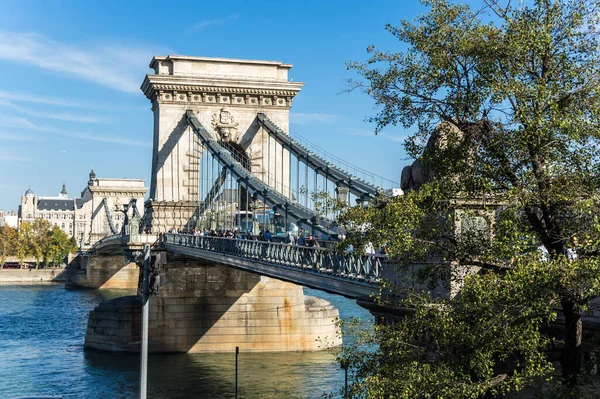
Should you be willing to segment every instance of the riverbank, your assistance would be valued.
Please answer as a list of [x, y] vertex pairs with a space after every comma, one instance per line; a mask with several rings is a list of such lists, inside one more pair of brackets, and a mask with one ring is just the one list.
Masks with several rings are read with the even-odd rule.
[[0, 285], [29, 284], [39, 284], [62, 283], [66, 280], [65, 268], [52, 268], [48, 269], [0, 269]]

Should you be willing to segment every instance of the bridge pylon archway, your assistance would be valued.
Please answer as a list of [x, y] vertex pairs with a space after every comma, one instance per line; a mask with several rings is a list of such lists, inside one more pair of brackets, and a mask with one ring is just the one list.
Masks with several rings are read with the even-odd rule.
[[171, 55], [164, 57], [154, 57], [150, 64], [155, 74], [148, 74], [140, 88], [152, 104], [154, 119], [152, 167], [149, 199], [145, 205], [146, 216], [145, 229], [150, 229], [154, 233], [164, 233], [174, 226], [180, 231], [188, 231], [195, 226], [195, 218], [200, 201], [199, 185], [202, 174], [200, 161], [203, 151], [203, 145], [186, 122], [186, 110], [193, 110], [201, 122], [215, 138], [243, 150], [248, 155], [250, 172], [264, 179], [268, 179], [264, 174], [267, 163], [283, 165], [275, 176], [274, 187], [283, 187], [290, 177], [289, 152], [275, 140], [264, 141], [263, 127], [257, 118], [258, 113], [266, 113], [284, 129], [289, 132], [289, 113], [294, 96], [302, 89], [303, 83], [290, 81], [287, 76], [292, 65], [279, 62], [180, 56]]

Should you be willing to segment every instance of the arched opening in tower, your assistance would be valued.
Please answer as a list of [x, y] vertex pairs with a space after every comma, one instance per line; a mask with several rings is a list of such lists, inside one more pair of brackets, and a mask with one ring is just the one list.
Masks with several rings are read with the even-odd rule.
[[[221, 142], [222, 146], [228, 150], [236, 161], [238, 161], [246, 170], [251, 171], [251, 160], [243, 147], [237, 143], [228, 141], [226, 142]], [[239, 184], [238, 191], [238, 202], [240, 211], [251, 211], [251, 201], [250, 196], [246, 188]]]

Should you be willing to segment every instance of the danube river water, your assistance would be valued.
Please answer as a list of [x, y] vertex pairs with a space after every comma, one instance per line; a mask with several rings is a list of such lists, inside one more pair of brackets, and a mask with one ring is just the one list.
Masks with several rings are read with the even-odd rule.
[[[83, 345], [88, 314], [99, 302], [107, 297], [125, 295], [121, 292], [75, 291], [65, 290], [62, 285], [19, 286], [0, 286], [0, 398], [38, 394], [61, 394], [65, 398], [103, 399], [136, 398], [138, 386], [139, 356], [83, 351]], [[256, 354], [241, 352], [239, 358], [239, 398], [319, 398], [325, 393], [340, 390], [345, 380], [332, 354], [325, 352], [262, 353]], [[171, 354], [167, 355], [149, 355], [148, 398], [156, 399], [171, 398], [175, 399], [234, 398], [235, 354]], [[305, 293], [330, 300], [340, 311], [342, 318], [353, 316], [370, 319], [369, 313], [356, 305], [354, 301], [337, 296], [305, 289]]]

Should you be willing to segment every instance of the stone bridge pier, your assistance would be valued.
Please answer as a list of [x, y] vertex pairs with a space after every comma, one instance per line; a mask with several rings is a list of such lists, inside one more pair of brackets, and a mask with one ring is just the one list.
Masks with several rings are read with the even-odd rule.
[[[342, 344], [337, 323], [339, 313], [328, 301], [304, 295], [301, 286], [226, 266], [175, 257], [159, 267], [160, 294], [150, 298], [149, 339], [149, 352], [232, 352], [237, 345], [242, 351], [309, 351], [320, 350]], [[85, 342], [85, 349], [133, 352], [139, 351], [141, 311], [140, 297], [132, 296], [105, 301], [90, 313]]]

